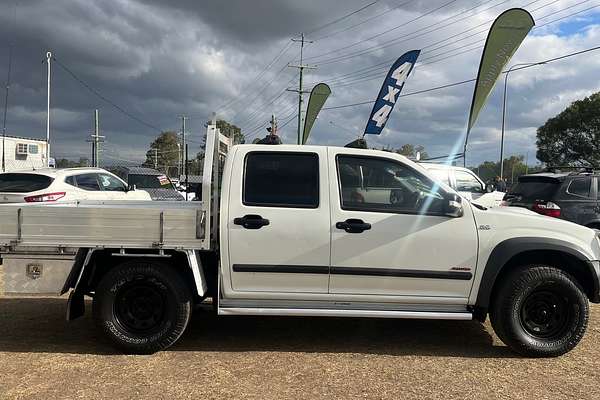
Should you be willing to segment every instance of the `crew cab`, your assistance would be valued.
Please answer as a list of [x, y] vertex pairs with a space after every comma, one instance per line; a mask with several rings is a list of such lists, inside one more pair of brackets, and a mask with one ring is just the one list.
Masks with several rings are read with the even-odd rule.
[[574, 348], [586, 330], [590, 302], [599, 302], [600, 242], [595, 231], [566, 221], [545, 217], [524, 209], [500, 208], [489, 209], [464, 200], [451, 188], [435, 180], [423, 167], [395, 153], [338, 147], [281, 145], [232, 145], [213, 124], [208, 124], [202, 202], [81, 202], [77, 207], [28, 205], [0, 205], [0, 243], [9, 294], [70, 292], [66, 317], [71, 320], [85, 313], [84, 296], [91, 296], [94, 321], [113, 344], [126, 353], [152, 353], [169, 347], [183, 335], [195, 305], [210, 299], [219, 315], [255, 315], [411, 318], [484, 321], [489, 313], [496, 334], [512, 349], [526, 356], [558, 356]]

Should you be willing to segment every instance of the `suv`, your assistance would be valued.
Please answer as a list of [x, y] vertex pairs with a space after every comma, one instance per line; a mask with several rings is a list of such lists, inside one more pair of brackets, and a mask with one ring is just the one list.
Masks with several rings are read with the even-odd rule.
[[150, 200], [149, 193], [139, 190], [130, 190], [125, 182], [109, 172], [99, 168], [74, 168], [56, 169], [45, 169], [14, 172], [0, 174], [0, 203], [49, 202], [64, 202], [86, 200]]
[[109, 168], [113, 173], [128, 183], [130, 187], [134, 187], [148, 192], [153, 200], [160, 201], [181, 201], [185, 200], [184, 196], [176, 189], [172, 181], [164, 174], [152, 168], [140, 167], [134, 167], [118, 166]]
[[523, 207], [541, 214], [566, 220], [592, 228], [600, 229], [600, 203], [598, 186], [599, 182], [598, 175], [592, 172], [558, 172], [548, 172], [526, 175], [520, 177], [516, 186], [505, 195], [504, 204], [510, 206]]
[[443, 164], [429, 163], [419, 163], [432, 175], [439, 181], [456, 190], [461, 196], [470, 201], [486, 207], [492, 207], [500, 205], [505, 194], [486, 184], [472, 171], [466, 168]]

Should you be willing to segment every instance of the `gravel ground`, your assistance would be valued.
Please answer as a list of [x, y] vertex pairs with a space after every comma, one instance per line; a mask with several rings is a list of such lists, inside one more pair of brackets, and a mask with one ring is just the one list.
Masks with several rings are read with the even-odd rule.
[[600, 399], [600, 306], [592, 306], [592, 319], [585, 338], [574, 351], [558, 359], [523, 359], [510, 352], [493, 334], [489, 323], [436, 321], [350, 319], [227, 317], [218, 318], [205, 311], [197, 312], [184, 337], [171, 349], [152, 356], [126, 356], [118, 354], [96, 333], [90, 316], [70, 323], [64, 321], [65, 299], [20, 299], [0, 298], [0, 399], [56, 399], [61, 398], [110, 399], [127, 398], [182, 399], [240, 398], [263, 399], [299, 398], [389, 398], [484, 399], [505, 398], [528, 399]]

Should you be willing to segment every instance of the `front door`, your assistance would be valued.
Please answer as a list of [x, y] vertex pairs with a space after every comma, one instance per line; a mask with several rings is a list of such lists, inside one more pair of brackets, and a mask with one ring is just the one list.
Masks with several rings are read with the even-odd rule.
[[330, 177], [338, 182], [331, 185], [332, 239], [330, 281], [330, 293], [367, 295], [398, 296], [399, 301], [414, 302], [416, 298], [428, 297], [431, 302], [443, 302], [450, 298], [466, 300], [471, 288], [477, 260], [477, 233], [470, 205], [463, 200], [464, 216], [455, 218], [442, 214], [449, 195], [417, 168], [404, 162], [400, 157], [366, 156], [348, 149], [329, 149]]
[[330, 225], [327, 165], [327, 153], [325, 148], [307, 146], [305, 153], [280, 151], [277, 146], [265, 146], [259, 150], [255, 147], [240, 147], [234, 154], [234, 165], [244, 165], [238, 170], [232, 171], [229, 190], [227, 226], [229, 249], [229, 270], [233, 292], [281, 292], [327, 293], [330, 255]]

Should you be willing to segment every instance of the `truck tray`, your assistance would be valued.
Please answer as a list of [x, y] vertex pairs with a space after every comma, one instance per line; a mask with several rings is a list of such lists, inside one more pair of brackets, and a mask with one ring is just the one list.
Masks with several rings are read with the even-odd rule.
[[152, 248], [200, 250], [208, 247], [205, 237], [205, 223], [202, 202], [100, 201], [81, 201], [76, 203], [50, 204], [12, 204], [0, 205], [0, 247], [21, 246], [84, 247], [131, 248]]

